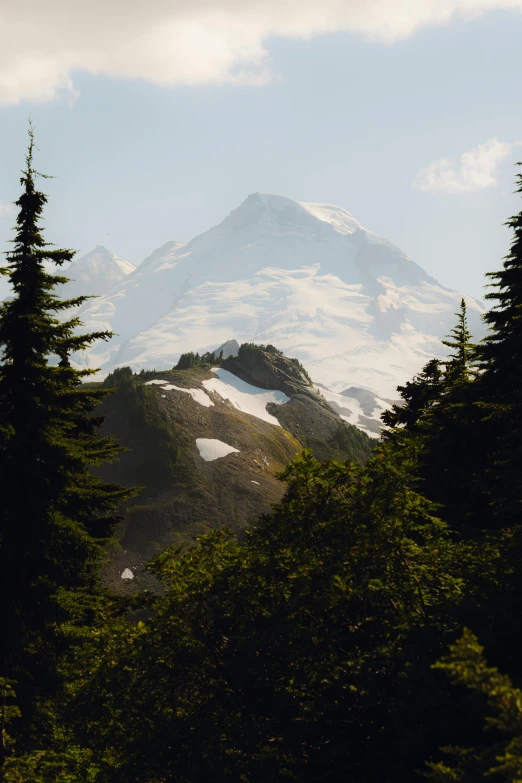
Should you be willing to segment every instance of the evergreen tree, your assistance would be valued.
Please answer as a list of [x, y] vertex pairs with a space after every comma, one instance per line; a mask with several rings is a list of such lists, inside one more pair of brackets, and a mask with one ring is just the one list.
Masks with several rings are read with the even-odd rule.
[[19, 681], [16, 689], [24, 722], [26, 741], [31, 733], [42, 740], [43, 701], [59, 689], [59, 656], [74, 636], [71, 627], [92, 619], [98, 593], [97, 566], [115, 522], [115, 505], [129, 493], [122, 487], [103, 483], [90, 472], [91, 467], [118, 456], [118, 447], [110, 438], [98, 438], [99, 418], [91, 414], [109, 390], [85, 387], [81, 381], [92, 372], [71, 367], [70, 354], [89, 345], [96, 339], [109, 339], [109, 332], [78, 335], [79, 318], [65, 318], [67, 311], [82, 304], [86, 296], [62, 302], [53, 290], [68, 279], [47, 271], [48, 262], [59, 266], [73, 257], [71, 250], [56, 249], [44, 240], [39, 221], [48, 198], [34, 186], [37, 173], [33, 165], [34, 139], [31, 127], [25, 168], [21, 175], [22, 194], [16, 203], [19, 209], [13, 250], [7, 255], [7, 266], [1, 271], [11, 282], [13, 296], [0, 307], [0, 498], [0, 592], [2, 627], [0, 638], [0, 678]]
[[[391, 429], [404, 428], [410, 433], [418, 433], [423, 431], [430, 420], [435, 417], [444, 398], [450, 398], [453, 384], [464, 383], [472, 379], [476, 347], [472, 344], [467, 322], [466, 304], [463, 298], [460, 304], [460, 311], [456, 313], [457, 323], [450, 332], [448, 339], [442, 340], [442, 344], [450, 348], [452, 352], [446, 361], [432, 359], [425, 365], [420, 373], [403, 386], [398, 386], [397, 390], [402, 398], [402, 403], [393, 405], [391, 409], [384, 411], [381, 417], [384, 424]], [[397, 434], [387, 431], [385, 437], [390, 438]]]
[[471, 334], [468, 327], [467, 318], [467, 309], [465, 300], [462, 298], [460, 304], [460, 308], [458, 313], [456, 313], [457, 323], [450, 332], [448, 339], [442, 340], [442, 344], [454, 351], [449, 356], [448, 360], [444, 362], [445, 368], [445, 385], [447, 386], [453, 383], [465, 382], [471, 378], [473, 374], [473, 368], [476, 355], [476, 347], [471, 341]]
[[[495, 526], [504, 527], [519, 522], [522, 511], [522, 483], [520, 479], [522, 467], [522, 232], [522, 212], [507, 221], [507, 225], [513, 230], [514, 236], [510, 251], [500, 271], [487, 274], [493, 289], [485, 297], [495, 304], [483, 318], [490, 329], [479, 349], [480, 366], [481, 402], [486, 425], [484, 431], [488, 441], [489, 469], [485, 478], [488, 492], [487, 513]], [[522, 193], [522, 175], [517, 175], [517, 192]]]
[[389, 428], [384, 434], [384, 438], [399, 445], [406, 439], [413, 438], [418, 442], [419, 458], [415, 468], [416, 474], [423, 481], [422, 492], [438, 505], [440, 516], [456, 530], [469, 532], [475, 522], [477, 508], [481, 509], [481, 491], [477, 491], [477, 478], [484, 453], [481, 442], [480, 415], [476, 405], [476, 346], [472, 343], [467, 321], [466, 304], [462, 298], [456, 324], [442, 343], [452, 350], [446, 360], [430, 360], [418, 376], [398, 389], [404, 402], [383, 413], [382, 420]]
[[147, 622], [133, 626], [121, 623], [92, 638], [92, 649], [78, 678], [73, 714], [89, 715], [89, 722], [77, 722], [81, 743], [89, 742], [101, 761], [103, 783], [132, 779], [138, 783], [173, 780], [186, 783], [198, 780], [240, 781], [349, 781], [414, 780], [427, 752], [454, 737], [451, 709], [438, 724], [443, 705], [438, 677], [430, 674], [430, 665], [457, 628], [454, 616], [470, 569], [469, 551], [452, 543], [445, 525], [433, 515], [433, 506], [415, 490], [410, 470], [416, 458], [413, 446], [397, 451], [385, 446], [364, 467], [318, 462], [307, 451], [280, 476], [288, 484], [284, 500], [238, 543], [230, 533], [214, 530], [186, 553], [168, 551], [157, 558], [152, 568], [163, 584], [162, 596], [155, 600]]
[[477, 696], [473, 703], [475, 715], [469, 714], [467, 718], [470, 724], [479, 712], [479, 718], [483, 717], [483, 733], [477, 736], [477, 743], [471, 747], [451, 746], [444, 748], [445, 761], [430, 761], [425, 777], [436, 783], [468, 783], [491, 778], [501, 783], [518, 783], [522, 778], [522, 691], [514, 686], [510, 678], [500, 673], [496, 667], [489, 667], [484, 657], [484, 650], [473, 633], [464, 628], [463, 636], [450, 649], [450, 653], [432, 667], [443, 671], [453, 684], [464, 687]]
[[439, 402], [443, 387], [443, 368], [441, 362], [436, 359], [432, 359], [425, 365], [420, 373], [403, 386], [398, 386], [397, 390], [404, 402], [394, 404], [391, 409], [384, 411], [381, 417], [384, 424], [391, 429], [384, 432], [384, 437], [388, 439], [396, 437], [402, 427], [410, 433], [419, 432], [421, 420], [427, 416], [435, 405]]
[[440, 514], [459, 533], [470, 534], [474, 528], [482, 526], [477, 515], [482, 509], [482, 492], [480, 485], [485, 453], [480, 424], [481, 414], [476, 404], [478, 395], [476, 360], [477, 347], [471, 342], [471, 334], [468, 327], [466, 303], [462, 298], [459, 310], [456, 314], [457, 322], [446, 339], [441, 342], [450, 349], [450, 354], [443, 364], [444, 369], [441, 381], [440, 394], [437, 405], [433, 406], [429, 416], [424, 419], [422, 456], [420, 461], [424, 493], [441, 506]]

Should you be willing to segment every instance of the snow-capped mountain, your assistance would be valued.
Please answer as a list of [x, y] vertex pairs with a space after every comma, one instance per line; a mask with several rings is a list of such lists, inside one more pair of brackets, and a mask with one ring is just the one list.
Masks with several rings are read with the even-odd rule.
[[62, 298], [70, 298], [82, 295], [105, 295], [116, 285], [137, 269], [131, 262], [120, 259], [109, 250], [101, 245], [77, 260], [73, 260], [69, 266], [59, 273], [69, 278], [69, 282], [63, 286], [59, 292]]
[[[112, 329], [118, 336], [78, 358], [78, 362], [107, 371], [117, 366], [164, 369], [172, 367], [182, 352], [212, 350], [231, 338], [241, 342], [270, 343], [303, 363], [314, 381], [339, 394], [350, 386], [371, 390], [381, 398], [396, 398], [396, 386], [411, 377], [430, 358], [443, 354], [440, 340], [453, 325], [462, 294], [442, 286], [398, 248], [360, 225], [345, 209], [327, 204], [302, 203], [278, 196], [252, 194], [220, 224], [184, 245], [172, 242], [163, 246], [100, 298], [85, 304], [79, 314], [88, 328]], [[483, 304], [466, 295], [472, 331], [478, 334]]]

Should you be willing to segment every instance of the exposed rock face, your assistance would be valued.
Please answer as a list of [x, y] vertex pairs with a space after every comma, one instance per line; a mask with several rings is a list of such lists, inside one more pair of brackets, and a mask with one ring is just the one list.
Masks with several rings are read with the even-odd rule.
[[302, 368], [296, 363], [279, 353], [263, 350], [254, 346], [242, 345], [236, 357], [230, 359], [222, 366], [239, 377], [256, 386], [267, 389], [279, 389], [289, 396], [296, 393], [302, 393], [309, 390], [313, 395], [313, 388], [311, 382], [306, 377]]
[[[253, 347], [242, 346], [237, 357], [226, 362], [223, 366], [242, 379], [256, 386], [267, 389], [278, 388], [290, 397], [290, 401], [283, 406], [268, 406], [268, 410], [276, 415], [281, 424], [285, 428], [307, 448], [312, 448], [319, 459], [325, 459], [331, 456], [331, 451], [335, 446], [339, 431], [344, 429], [339, 417], [339, 413], [316, 389], [306, 376], [302, 367], [296, 362], [280, 354], [261, 350]], [[346, 432], [354, 433], [346, 427]]]
[[234, 357], [238, 355], [239, 347], [239, 343], [235, 339], [231, 339], [222, 344], [219, 348], [216, 349], [214, 353], [216, 357], [222, 356], [223, 359]]
[[[274, 477], [305, 447], [311, 447], [318, 458], [357, 459], [364, 462], [373, 444], [366, 435], [343, 421], [311, 385], [298, 366], [286, 357], [255, 349], [239, 350], [239, 357], [226, 359], [219, 374], [209, 366], [134, 375], [129, 369], [121, 371], [106, 383], [119, 385], [117, 393], [104, 402], [101, 413], [105, 415], [104, 434], [114, 434], [129, 451], [122, 454], [118, 463], [104, 467], [101, 473], [105, 479], [144, 487], [139, 497], [127, 504], [121, 529], [121, 546], [108, 565], [107, 578], [116, 589], [131, 592], [153, 584], [143, 568], [151, 556], [160, 549], [192, 541], [194, 536], [213, 528], [227, 526], [239, 531], [252, 524], [280, 498], [285, 487]], [[201, 442], [220, 446], [211, 454], [202, 453]], [[259, 401], [271, 397], [280, 401], [260, 410]], [[133, 572], [134, 580], [121, 580], [126, 568]], [[227, 378], [242, 379], [227, 386]], [[242, 401], [250, 397], [254, 403], [249, 406]]]

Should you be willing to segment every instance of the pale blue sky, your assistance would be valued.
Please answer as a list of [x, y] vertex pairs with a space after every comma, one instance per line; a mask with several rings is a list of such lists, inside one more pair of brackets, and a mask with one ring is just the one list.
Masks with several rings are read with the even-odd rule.
[[[32, 114], [39, 148], [37, 166], [57, 178], [44, 184], [52, 198], [46, 218], [48, 240], [86, 252], [99, 243], [136, 264], [168, 239], [184, 241], [218, 223], [251, 192], [275, 193], [299, 200], [335, 203], [348, 209], [363, 225], [394, 242], [443, 284], [481, 297], [484, 272], [498, 267], [509, 246], [509, 233], [501, 224], [522, 206], [513, 194], [514, 161], [522, 156], [522, 147], [504, 148], [497, 168], [490, 170], [491, 185], [480, 190], [475, 179], [464, 192], [424, 191], [411, 187], [419, 171], [440, 158], [454, 159], [493, 138], [507, 145], [522, 140], [522, 102], [519, 89], [522, 70], [522, 13], [515, 11], [493, 11], [473, 20], [455, 20], [441, 27], [425, 26], [393, 44], [366, 40], [355, 32], [333, 32], [298, 41], [280, 37], [263, 40], [274, 77], [262, 86], [223, 84], [173, 86], [72, 70], [76, 101], [63, 93], [46, 102], [16, 98], [0, 108], [0, 204], [13, 200], [18, 194], [18, 172], [23, 161], [28, 114]], [[5, 247], [13, 217], [0, 208], [0, 243]]]

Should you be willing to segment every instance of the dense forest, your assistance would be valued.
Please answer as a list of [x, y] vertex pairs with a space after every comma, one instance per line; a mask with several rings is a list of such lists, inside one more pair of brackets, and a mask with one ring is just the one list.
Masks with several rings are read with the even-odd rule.
[[[21, 184], [14, 243], [4, 270], [14, 293], [0, 307], [0, 493], [0, 585], [2, 628], [0, 636], [0, 779], [8, 783], [193, 783], [200, 781], [324, 781], [339, 783], [517, 781], [522, 780], [522, 271], [522, 212], [509, 220], [514, 242], [499, 271], [490, 273], [486, 337], [476, 345], [468, 329], [464, 301], [446, 341], [448, 359], [431, 361], [399, 391], [402, 401], [383, 415], [384, 432], [366, 465], [319, 460], [307, 450], [279, 476], [286, 488], [283, 500], [239, 538], [226, 529], [200, 536], [194, 546], [161, 552], [149, 565], [162, 590], [121, 597], [105, 588], [100, 575], [122, 502], [133, 490], [101, 481], [94, 468], [119, 457], [118, 444], [99, 434], [101, 420], [95, 409], [111, 389], [85, 383], [90, 372], [72, 367], [71, 354], [110, 333], [79, 334], [79, 319], [66, 316], [86, 298], [62, 301], [58, 293], [66, 278], [48, 271], [73, 256], [45, 242], [40, 224], [47, 197], [37, 189], [32, 134]], [[186, 354], [188, 366], [208, 359]]]

